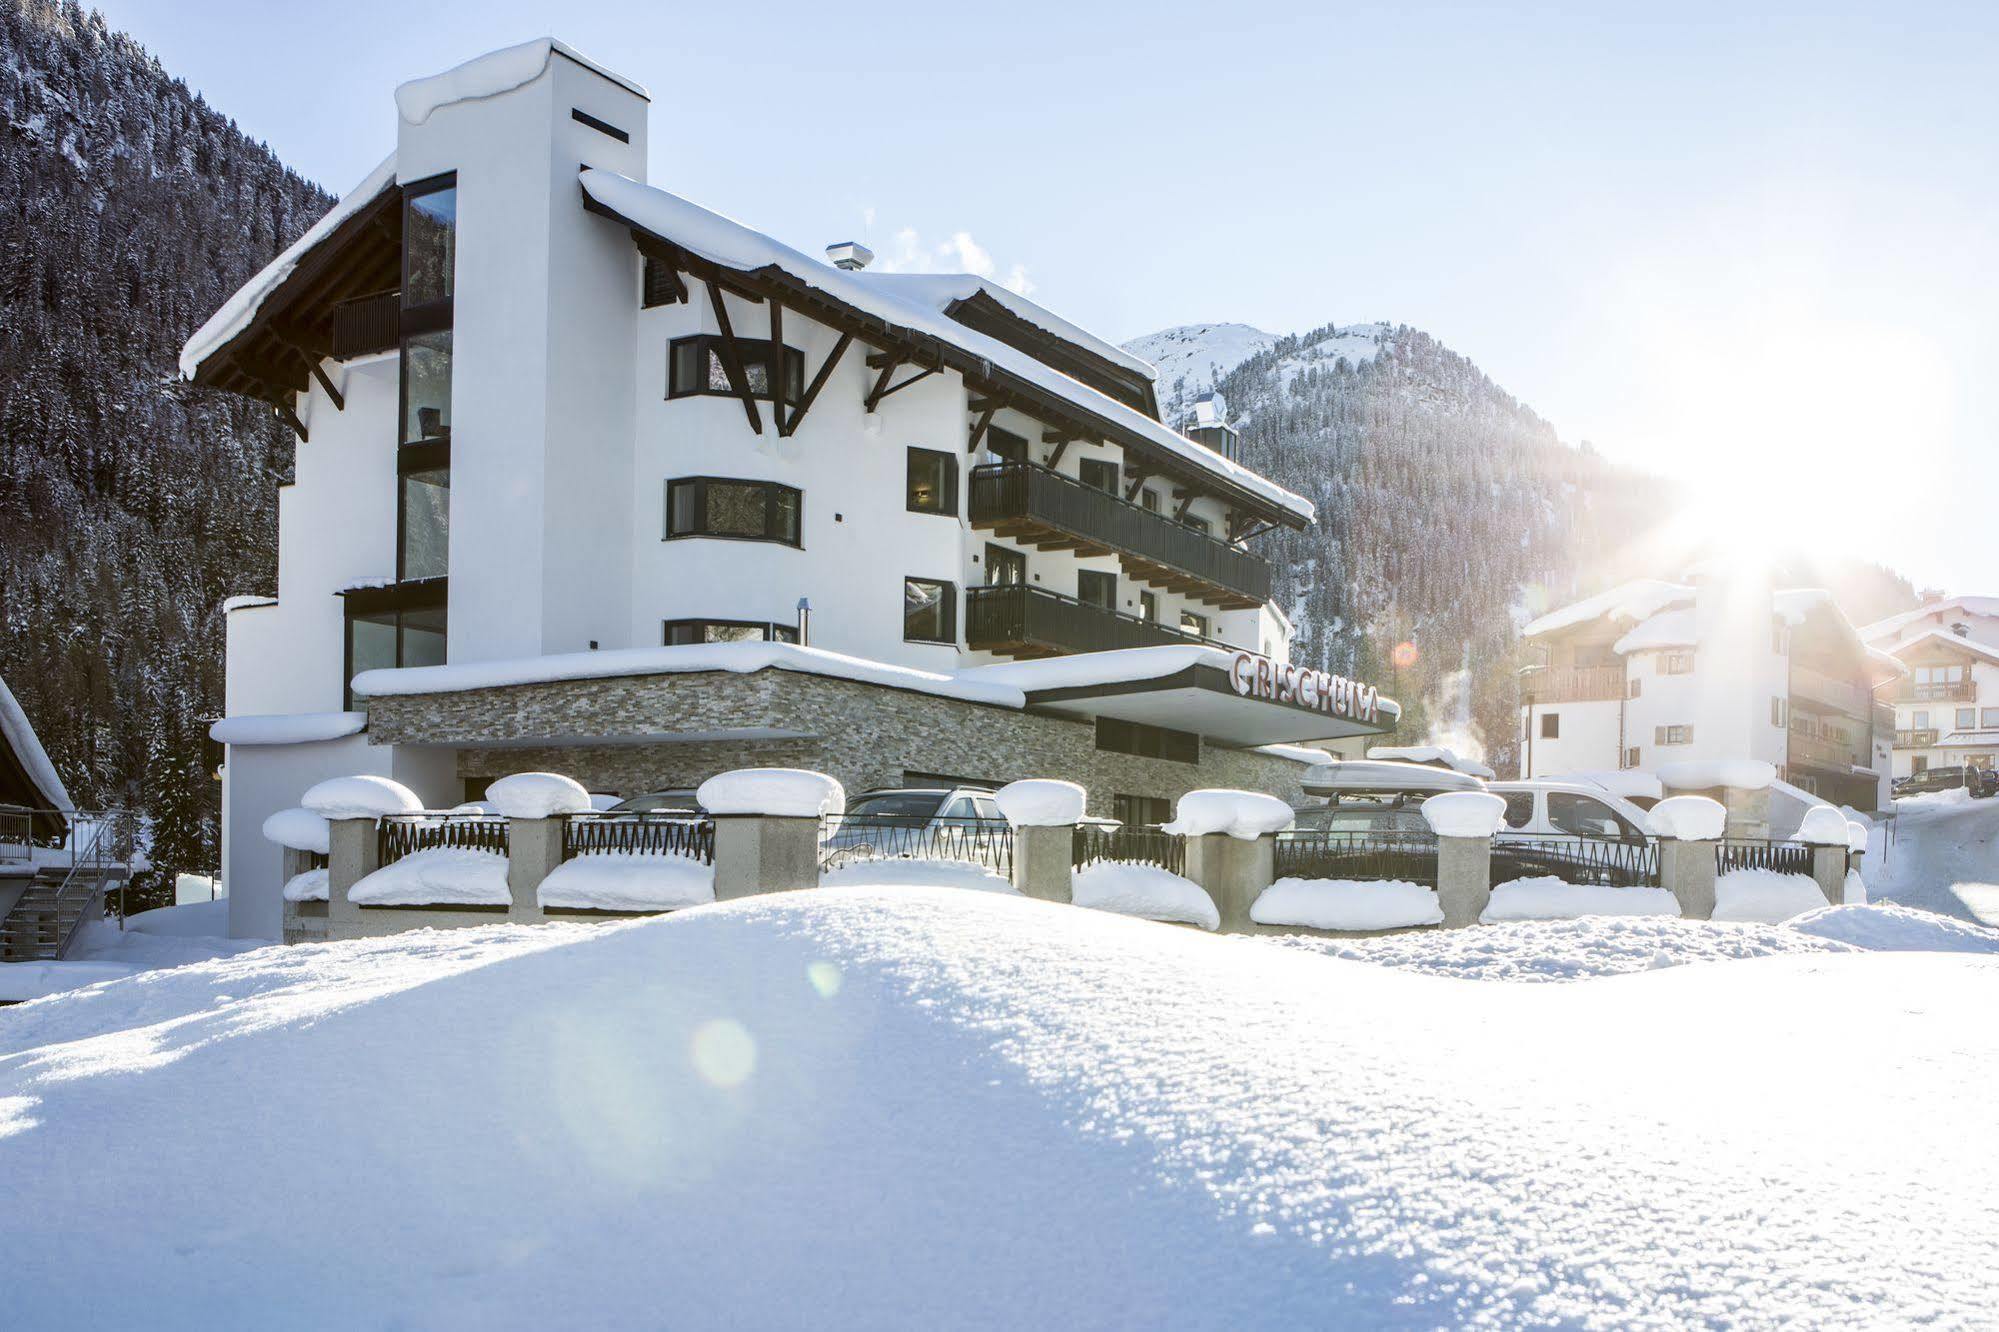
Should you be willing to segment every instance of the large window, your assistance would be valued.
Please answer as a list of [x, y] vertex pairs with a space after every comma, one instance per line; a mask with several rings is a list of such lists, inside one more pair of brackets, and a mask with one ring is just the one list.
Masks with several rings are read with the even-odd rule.
[[802, 495], [796, 488], [767, 482], [699, 477], [672, 479], [667, 484], [665, 538], [710, 537], [800, 545]]
[[346, 623], [346, 684], [347, 706], [352, 707], [351, 681], [355, 675], [367, 670], [444, 664], [446, 657], [447, 613], [442, 605], [420, 607], [386, 608], [361, 611], [350, 610]]
[[1955, 726], [1961, 730], [1974, 728], [1975, 723], [1975, 709], [1967, 707], [1955, 708]]
[[450, 470], [446, 464], [405, 469], [401, 475], [398, 578], [407, 580], [443, 577], [448, 573]]
[[1027, 440], [1021, 436], [997, 427], [988, 427], [985, 439], [985, 448], [992, 457], [1008, 463], [1023, 463], [1027, 461]]
[[1189, 763], [1199, 762], [1199, 740], [1197, 734], [1121, 719], [1101, 716], [1096, 719], [1096, 748], [1103, 751]]
[[[732, 396], [733, 392], [723, 354], [723, 342], [719, 336], [705, 334], [672, 340], [669, 349], [668, 398], [698, 395]], [[743, 373], [753, 398], [768, 400], [772, 397], [772, 374], [773, 344], [766, 340], [737, 338], [735, 344], [742, 361]], [[783, 402], [796, 404], [804, 394], [804, 360], [802, 350], [786, 346], [781, 348]]]
[[956, 642], [955, 608], [955, 585], [949, 582], [916, 578], [904, 578], [904, 636], [906, 641], [951, 644]]
[[985, 582], [987, 586], [1020, 586], [1025, 584], [1027, 575], [1026, 558], [1024, 553], [988, 542], [984, 552]]
[[452, 331], [448, 328], [406, 336], [402, 344], [402, 444], [414, 444], [449, 439], [451, 427]]
[[1101, 607], [1108, 610], [1115, 610], [1117, 597], [1117, 575], [1111, 572], [1082, 570], [1078, 572], [1078, 601]]
[[1099, 459], [1082, 459], [1079, 463], [1079, 478], [1084, 484], [1109, 493], [1117, 493], [1120, 486], [1120, 467], [1116, 462]]
[[1206, 615], [1189, 610], [1183, 610], [1180, 615], [1180, 629], [1182, 633], [1204, 639], [1209, 636], [1210, 622]]
[[455, 174], [432, 178], [404, 187], [403, 288], [403, 308], [415, 309], [453, 300], [454, 287], [456, 198]]
[[1128, 827], [1156, 826], [1170, 821], [1173, 813], [1170, 801], [1164, 798], [1117, 793], [1113, 797], [1113, 818]]
[[683, 619], [663, 622], [663, 643], [668, 646], [728, 642], [757, 641], [798, 642], [795, 626], [778, 623], [722, 620]]
[[932, 514], [956, 515], [958, 509], [957, 492], [958, 464], [955, 456], [948, 452], [912, 447], [907, 450], [907, 473], [906, 506], [909, 512]]

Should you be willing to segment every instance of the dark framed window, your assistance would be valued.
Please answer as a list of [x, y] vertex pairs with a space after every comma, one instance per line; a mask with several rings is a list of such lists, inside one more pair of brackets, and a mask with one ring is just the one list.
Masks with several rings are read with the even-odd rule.
[[728, 642], [753, 641], [798, 642], [796, 626], [772, 622], [758, 622], [731, 620], [681, 619], [663, 621], [663, 643], [668, 646]]
[[1025, 553], [995, 544], [987, 543], [984, 553], [985, 585], [990, 586], [1020, 586], [1026, 582], [1026, 558]]
[[1641, 752], [1639, 747], [1631, 747], [1624, 751], [1624, 760], [1623, 767], [1627, 769], [1635, 769], [1640, 767]]
[[[430, 465], [405, 466], [400, 469], [398, 525], [398, 580], [439, 578], [448, 574], [450, 475], [447, 452], [436, 450], [445, 455]], [[405, 449], [405, 455], [422, 455], [425, 449]]]
[[955, 455], [942, 451], [913, 447], [907, 449], [906, 506], [908, 512], [956, 516], [958, 510], [958, 464]]
[[1163, 759], [1190, 764], [1199, 762], [1199, 737], [1193, 733], [1110, 717], [1096, 718], [1096, 749], [1103, 751]]
[[1141, 590], [1138, 595], [1140, 618], [1149, 623], [1156, 623], [1158, 619], [1158, 606], [1156, 594], [1149, 591]]
[[345, 659], [344, 692], [347, 706], [351, 709], [353, 700], [351, 683], [354, 676], [366, 670], [437, 665], [446, 661], [447, 610], [443, 604], [359, 609], [350, 604], [345, 625]]
[[1206, 615], [1184, 609], [1180, 616], [1180, 628], [1183, 633], [1202, 638], [1209, 637], [1210, 623]]
[[1671, 725], [1655, 727], [1655, 745], [1683, 745], [1692, 743], [1692, 725]]
[[1115, 611], [1117, 600], [1117, 575], [1111, 572], [1083, 570], [1078, 572], [1078, 601]]
[[954, 584], [946, 581], [909, 577], [904, 579], [904, 637], [906, 641], [949, 644], [956, 645], [956, 590]]
[[456, 202], [455, 173], [448, 173], [403, 186], [402, 306], [406, 311], [450, 304], [454, 295]]
[[1172, 820], [1172, 803], [1165, 798], [1124, 794], [1113, 794], [1113, 818], [1128, 827], [1143, 827], [1156, 826]]
[[985, 439], [985, 447], [989, 454], [1008, 463], [1023, 463], [1027, 461], [1027, 441], [1024, 437], [996, 427], [988, 427]]
[[453, 331], [449, 327], [406, 335], [401, 342], [401, 442], [406, 445], [448, 440], [451, 432], [452, 360]]
[[1210, 520], [1189, 514], [1183, 517], [1181, 521], [1183, 526], [1205, 535], [1211, 535], [1213, 530]]
[[1149, 512], [1158, 513], [1160, 504], [1158, 494], [1154, 489], [1146, 488], [1140, 491], [1138, 497], [1140, 505], [1143, 509]]
[[1114, 495], [1120, 489], [1121, 470], [1118, 463], [1106, 460], [1085, 458], [1079, 461], [1079, 479], [1085, 484]]
[[1560, 739], [1560, 727], [1559, 714], [1550, 712], [1542, 714], [1540, 721], [1540, 737], [1544, 739]]
[[[733, 396], [723, 354], [723, 340], [717, 335], [704, 334], [675, 339], [669, 344], [667, 398], [703, 395]], [[742, 361], [743, 372], [753, 399], [771, 400], [773, 344], [767, 340], [737, 338], [735, 344]], [[802, 350], [782, 345], [780, 382], [785, 403], [794, 404], [802, 397], [804, 384], [804, 358]]]
[[795, 488], [768, 482], [709, 477], [676, 478], [667, 481], [665, 539], [701, 537], [773, 542], [795, 546], [801, 545], [802, 493]]

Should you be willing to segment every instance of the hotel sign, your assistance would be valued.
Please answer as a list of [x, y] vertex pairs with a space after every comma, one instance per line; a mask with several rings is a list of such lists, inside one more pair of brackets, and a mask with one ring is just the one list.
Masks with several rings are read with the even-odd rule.
[[1262, 655], [1246, 651], [1236, 651], [1230, 669], [1230, 680], [1237, 694], [1367, 723], [1377, 720], [1378, 692], [1377, 688], [1320, 670], [1289, 664], [1279, 664]]

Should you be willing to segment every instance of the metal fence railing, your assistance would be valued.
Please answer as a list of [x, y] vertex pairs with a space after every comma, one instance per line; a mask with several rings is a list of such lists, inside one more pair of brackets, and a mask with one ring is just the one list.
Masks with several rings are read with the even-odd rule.
[[562, 857], [565, 861], [584, 855], [609, 853], [675, 855], [710, 864], [714, 861], [715, 826], [712, 819], [678, 813], [573, 814], [564, 820]]
[[1721, 841], [1716, 848], [1717, 872], [1724, 873], [1738, 869], [1753, 869], [1810, 876], [1813, 872], [1813, 847], [1809, 844], [1791, 841], [1731, 838]]
[[1433, 887], [1437, 884], [1438, 841], [1434, 834], [1419, 832], [1329, 832], [1296, 830], [1277, 834], [1274, 855], [1276, 878], [1355, 880], [1400, 880]]
[[924, 819], [900, 815], [829, 815], [821, 820], [820, 859], [822, 871], [853, 862], [889, 859], [951, 860], [978, 863], [1003, 877], [1011, 878], [1013, 862], [1013, 829], [1004, 819]]
[[1554, 877], [1568, 883], [1631, 887], [1660, 885], [1659, 853], [1656, 841], [1628, 842], [1606, 838], [1564, 834], [1521, 838], [1501, 836], [1494, 840], [1491, 855], [1491, 881], [1496, 884], [1527, 878]]
[[30, 861], [33, 857], [33, 832], [34, 812], [27, 809], [0, 805], [0, 862]]
[[1074, 828], [1072, 865], [1076, 870], [1098, 862], [1108, 862], [1151, 865], [1184, 876], [1186, 867], [1186, 844], [1184, 838], [1150, 826], [1112, 826], [1083, 824]]
[[509, 821], [505, 818], [432, 815], [389, 815], [378, 820], [378, 863], [383, 866], [420, 851], [444, 848], [480, 850], [505, 855], [509, 853]]

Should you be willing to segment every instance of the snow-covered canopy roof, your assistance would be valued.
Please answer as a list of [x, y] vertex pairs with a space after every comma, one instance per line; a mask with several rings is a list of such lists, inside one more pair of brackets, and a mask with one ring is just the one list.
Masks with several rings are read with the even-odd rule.
[[483, 54], [441, 73], [405, 82], [396, 88], [395, 97], [401, 118], [411, 125], [422, 125], [437, 108], [457, 102], [492, 96], [521, 87], [539, 77], [556, 54], [567, 58], [642, 98], [651, 99], [644, 87], [585, 57], [571, 46], [549, 36]]
[[930, 300], [908, 298], [897, 283], [834, 267], [679, 196], [605, 169], [589, 168], [579, 173], [583, 191], [596, 209], [691, 256], [744, 278], [766, 278], [796, 298], [805, 298], [815, 317], [846, 318], [877, 338], [915, 342], [922, 357], [942, 360], [1002, 397], [1018, 398], [1029, 414], [1070, 416], [1162, 468], [1213, 484], [1217, 490], [1272, 519], [1301, 527], [1315, 517], [1312, 502], [1182, 435], [1136, 409], [1002, 341], [980, 333], [941, 313]]
[[1963, 612], [1966, 616], [1999, 618], [1999, 597], [1985, 596], [1957, 596], [1928, 602], [1916, 609], [1883, 618], [1862, 627], [1859, 631], [1864, 640], [1878, 645], [1897, 636], [1908, 627], [1934, 615], [1944, 615], [1953, 610]]
[[[74, 806], [61, 780], [28, 719], [4, 680], [0, 680], [0, 749], [0, 778], [6, 778], [8, 786], [22, 786], [17, 802], [36, 809], [73, 812]], [[10, 802], [8, 796], [0, 796], [0, 802]]]
[[1937, 747], [1962, 748], [1999, 748], [1999, 729], [1953, 731], [1940, 740]]

